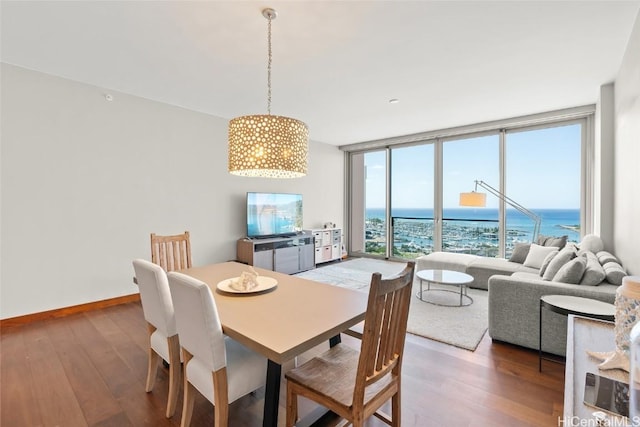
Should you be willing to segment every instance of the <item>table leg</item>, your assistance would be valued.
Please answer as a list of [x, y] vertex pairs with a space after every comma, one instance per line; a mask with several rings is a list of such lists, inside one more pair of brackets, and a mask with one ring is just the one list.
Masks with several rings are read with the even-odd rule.
[[280, 393], [281, 365], [270, 360], [268, 360], [267, 375], [266, 380], [263, 419], [263, 427], [276, 427], [278, 423], [279, 395]]
[[331, 338], [330, 339], [329, 343], [331, 348], [338, 344], [341, 343], [341, 338], [340, 334], [339, 334]]

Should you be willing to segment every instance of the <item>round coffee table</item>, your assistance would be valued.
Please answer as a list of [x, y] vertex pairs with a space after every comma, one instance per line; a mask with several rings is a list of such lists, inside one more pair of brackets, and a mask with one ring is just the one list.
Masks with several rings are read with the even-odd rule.
[[[456, 306], [467, 306], [473, 304], [473, 299], [467, 295], [467, 285], [473, 282], [474, 278], [468, 274], [450, 270], [431, 269], [416, 271], [416, 275], [420, 280], [420, 290], [415, 294], [420, 300], [434, 305], [455, 307]], [[445, 304], [433, 302], [424, 298], [424, 292], [450, 292], [458, 294], [458, 291], [443, 289], [431, 289], [431, 283], [438, 284], [455, 286], [459, 287], [459, 293], [460, 297], [459, 304]], [[427, 281], [427, 290], [423, 289], [423, 282]]]

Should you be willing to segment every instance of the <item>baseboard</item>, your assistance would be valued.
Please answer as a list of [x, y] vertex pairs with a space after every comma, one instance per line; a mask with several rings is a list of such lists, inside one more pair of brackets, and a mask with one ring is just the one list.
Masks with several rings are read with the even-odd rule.
[[70, 315], [99, 309], [127, 303], [140, 301], [140, 295], [138, 293], [129, 295], [73, 306], [37, 313], [0, 320], [0, 328], [5, 328], [19, 326], [42, 320], [65, 317]]

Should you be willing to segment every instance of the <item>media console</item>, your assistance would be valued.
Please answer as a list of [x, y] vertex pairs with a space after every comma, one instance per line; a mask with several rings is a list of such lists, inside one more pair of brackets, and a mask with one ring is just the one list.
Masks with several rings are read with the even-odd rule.
[[249, 239], [247, 238], [239, 239], [237, 243], [237, 257], [238, 261], [257, 267], [288, 274], [292, 274], [315, 268], [315, 253], [314, 238], [312, 234], [307, 233], [303, 233], [292, 237], [279, 237], [259, 239]]

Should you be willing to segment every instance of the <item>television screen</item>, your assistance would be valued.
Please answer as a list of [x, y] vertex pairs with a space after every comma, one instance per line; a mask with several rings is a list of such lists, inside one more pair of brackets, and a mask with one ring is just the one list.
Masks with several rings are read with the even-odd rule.
[[302, 230], [302, 194], [268, 193], [249, 192], [247, 195], [247, 237], [271, 237], [278, 236], [293, 235]]

